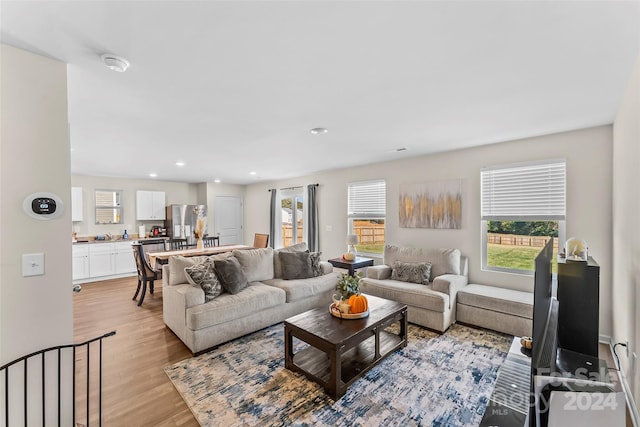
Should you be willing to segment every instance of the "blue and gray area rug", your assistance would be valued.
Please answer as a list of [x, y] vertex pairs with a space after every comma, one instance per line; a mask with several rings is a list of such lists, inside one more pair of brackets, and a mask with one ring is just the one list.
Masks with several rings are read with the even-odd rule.
[[[454, 324], [443, 336], [409, 324], [409, 342], [406, 348], [397, 351], [353, 384], [341, 399], [334, 401], [326, 395], [320, 386], [300, 375], [284, 369], [283, 324], [278, 324], [226, 344], [211, 352], [175, 364], [164, 369], [167, 374], [202, 426], [429, 426], [478, 426], [494, 386], [499, 367], [505, 359], [511, 340], [511, 336]], [[307, 344], [294, 342], [298, 348]]]

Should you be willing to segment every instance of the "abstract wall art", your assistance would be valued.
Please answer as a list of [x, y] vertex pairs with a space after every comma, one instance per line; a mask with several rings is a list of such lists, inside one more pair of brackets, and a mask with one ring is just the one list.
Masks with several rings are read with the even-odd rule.
[[454, 180], [438, 181], [414, 184], [401, 184], [399, 195], [399, 219], [400, 227], [407, 228], [457, 229], [461, 229], [462, 211], [462, 188], [461, 179]]

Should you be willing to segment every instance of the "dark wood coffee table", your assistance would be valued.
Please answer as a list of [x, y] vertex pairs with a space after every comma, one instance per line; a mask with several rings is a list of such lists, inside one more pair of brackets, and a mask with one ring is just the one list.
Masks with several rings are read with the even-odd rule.
[[[369, 303], [369, 316], [361, 319], [342, 319], [332, 316], [329, 312], [329, 301], [326, 307], [317, 308], [287, 319], [284, 323], [285, 341], [285, 367], [290, 370], [302, 373], [307, 377], [323, 386], [329, 395], [336, 401], [343, 396], [349, 386], [382, 360], [396, 350], [407, 345], [407, 306], [400, 303], [366, 295]], [[294, 337], [310, 345], [294, 355], [293, 350], [293, 341]], [[399, 322], [399, 334], [385, 329], [394, 322]]]

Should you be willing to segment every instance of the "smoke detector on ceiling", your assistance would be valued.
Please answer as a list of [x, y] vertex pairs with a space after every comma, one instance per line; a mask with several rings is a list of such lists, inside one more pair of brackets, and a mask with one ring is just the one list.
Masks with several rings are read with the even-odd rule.
[[129, 66], [129, 62], [124, 58], [111, 54], [102, 54], [101, 58], [104, 64], [110, 69], [114, 71], [121, 72], [125, 72]]

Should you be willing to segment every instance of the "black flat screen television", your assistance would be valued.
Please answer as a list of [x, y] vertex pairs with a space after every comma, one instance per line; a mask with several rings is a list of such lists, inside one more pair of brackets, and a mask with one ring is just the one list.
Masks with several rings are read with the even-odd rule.
[[530, 406], [528, 419], [530, 427], [535, 427], [539, 422], [536, 412], [536, 404], [534, 386], [534, 376], [539, 375], [548, 375], [555, 371], [555, 366], [557, 347], [557, 330], [558, 304], [553, 295], [553, 275], [552, 271], [554, 238], [551, 238], [535, 259], [534, 292], [531, 373]]

